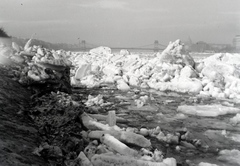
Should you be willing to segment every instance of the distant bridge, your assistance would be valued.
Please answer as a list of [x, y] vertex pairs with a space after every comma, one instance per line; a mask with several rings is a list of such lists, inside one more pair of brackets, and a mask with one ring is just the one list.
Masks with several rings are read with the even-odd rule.
[[[158, 51], [163, 50], [166, 48], [166, 45], [163, 45], [158, 42], [158, 40], [155, 40], [154, 43], [140, 46], [134, 47], [114, 47], [108, 46], [113, 50], [119, 50], [123, 49], [132, 50], [142, 50], [158, 52]], [[89, 43], [84, 40], [83, 39], [80, 43], [79, 41], [79, 47], [77, 48], [73, 48], [74, 51], [88, 51], [94, 48], [101, 46], [101, 45]]]

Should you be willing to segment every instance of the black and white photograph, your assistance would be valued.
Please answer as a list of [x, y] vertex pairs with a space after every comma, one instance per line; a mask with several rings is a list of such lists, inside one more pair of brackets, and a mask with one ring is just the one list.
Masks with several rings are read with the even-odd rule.
[[240, 166], [240, 0], [0, 0], [0, 166]]

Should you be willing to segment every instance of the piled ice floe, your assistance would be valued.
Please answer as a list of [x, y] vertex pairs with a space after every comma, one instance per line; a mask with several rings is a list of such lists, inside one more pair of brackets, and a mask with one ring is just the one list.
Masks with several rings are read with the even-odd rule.
[[164, 144], [168, 144], [175, 148], [176, 153], [183, 153], [187, 149], [195, 150], [199, 148], [205, 149], [204, 145], [202, 145], [201, 140], [191, 138], [190, 132], [186, 128], [182, 128], [176, 129], [175, 133], [171, 133], [164, 131], [158, 126], [154, 129], [126, 127], [128, 128], [121, 128], [116, 124], [123, 122], [124, 119], [115, 116], [115, 111], [111, 111], [108, 115], [89, 114], [83, 113], [81, 116], [82, 124], [89, 130], [81, 132], [84, 139], [90, 141], [87, 147], [81, 152], [79, 157], [83, 163], [84, 160], [93, 165], [135, 165], [152, 166], [150, 165], [163, 166], [172, 166], [176, 165], [176, 160], [173, 158], [164, 158], [164, 154], [161, 150], [163, 149], [153, 149], [151, 142], [148, 138], [153, 138]]
[[235, 117], [234, 115], [234, 117], [230, 119], [230, 122], [234, 125], [236, 125], [240, 123], [240, 113], [238, 113], [238, 115], [237, 113]]
[[224, 53], [226, 54], [219, 53], [205, 59], [200, 62], [199, 66], [199, 73], [200, 71], [203, 78], [202, 79], [203, 89], [200, 93], [208, 96], [224, 98], [224, 97], [231, 98], [231, 99], [235, 98], [239, 99], [240, 97], [240, 72], [239, 68], [240, 62], [239, 54], [234, 54]]
[[129, 55], [129, 52], [125, 51], [121, 51], [121, 53], [115, 55], [111, 53], [110, 48], [102, 47], [95, 48], [94, 50], [90, 50], [88, 54], [83, 54], [79, 55], [73, 59], [74, 64], [79, 67], [76, 70], [75, 77], [72, 78], [72, 83], [78, 85], [76, 84], [81, 84], [85, 85], [89, 87], [98, 86], [102, 83], [115, 83], [117, 88], [121, 90], [129, 90], [131, 86], [137, 86], [143, 88], [152, 88], [162, 90], [172, 90], [180, 92], [185, 92], [198, 93], [202, 88], [201, 81], [197, 80], [196, 78], [198, 75], [194, 68], [194, 61], [192, 57], [186, 52], [183, 45], [180, 40], [175, 41], [177, 42], [170, 43], [168, 47], [161, 53], [158, 53], [157, 56], [151, 59], [144, 57], [140, 58], [140, 55]]
[[[144, 88], [151, 88], [162, 91], [168, 90], [186, 93], [200, 94], [202, 96], [221, 98], [240, 99], [240, 69], [239, 71], [240, 61], [239, 54], [220, 53], [196, 62], [194, 60], [184, 48], [184, 44], [179, 40], [170, 43], [162, 53], [158, 53], [150, 58], [140, 56], [137, 54], [131, 54], [126, 50], [121, 50], [119, 54], [112, 54], [110, 47], [101, 47], [95, 48], [86, 53], [73, 53], [59, 50], [57, 51], [47, 49], [40, 46], [31, 46], [31, 38], [23, 48], [12, 42], [12, 47], [1, 47], [1, 56], [16, 63], [25, 65], [19, 73], [19, 79], [21, 83], [25, 83], [27, 79], [38, 81], [43, 81], [56, 76], [53, 71], [61, 71], [64, 67], [75, 66], [71, 71], [72, 76], [71, 81], [72, 85], [77, 86], [83, 85], [89, 87], [95, 87], [103, 84], [110, 83], [114, 84], [117, 89], [124, 90], [128, 90], [133, 86]], [[52, 72], [47, 69], [54, 69]]]
[[109, 102], [105, 102], [104, 104], [103, 95], [100, 95], [99, 93], [99, 95], [95, 97], [91, 95], [88, 96], [88, 99], [85, 103], [86, 106], [89, 107], [94, 105], [105, 106], [112, 104]]
[[[112, 123], [104, 124], [99, 122], [95, 119], [91, 118], [88, 114], [84, 113], [81, 116], [83, 124], [86, 128], [90, 130], [89, 132], [82, 132], [83, 137], [86, 139], [90, 139], [89, 145], [85, 148], [83, 152], [80, 153], [79, 157], [81, 161], [81, 164], [88, 163], [87, 165], [101, 166], [114, 165], [126, 165], [126, 166], [130, 165], [143, 166], [147, 165], [152, 166], [176, 166], [176, 160], [173, 158], [163, 158], [163, 153], [156, 149], [153, 152], [147, 149], [151, 147], [151, 142], [143, 136], [132, 131], [119, 128], [116, 124], [116, 122], [111, 124]], [[137, 146], [141, 150], [133, 149], [127, 145], [133, 145]], [[100, 140], [100, 144], [99, 141], [96, 140]]]
[[231, 150], [227, 150], [228, 149], [224, 150], [221, 150], [219, 153], [219, 155], [218, 160], [225, 161], [228, 163], [230, 164], [228, 165], [240, 165], [240, 151], [236, 149]]
[[239, 69], [240, 61], [239, 54], [220, 53], [196, 62], [194, 60], [184, 48], [184, 45], [179, 39], [174, 42], [171, 42], [162, 53], [158, 53], [150, 59], [146, 57], [142, 57], [136, 54], [131, 54], [128, 52], [123, 50], [120, 54], [112, 54], [110, 48], [104, 47], [99, 47], [92, 50], [85, 54], [77, 54], [72, 60], [76, 67], [75, 77], [72, 77], [72, 84], [77, 86], [81, 84], [90, 87], [98, 86], [104, 83], [114, 83], [119, 90], [129, 90], [133, 86], [144, 88], [153, 88], [162, 91], [168, 90], [186, 93], [191, 93], [198, 94], [205, 96], [220, 98], [240, 98], [240, 73]]
[[58, 51], [48, 49], [41, 46], [32, 45], [32, 39], [30, 39], [23, 48], [17, 45], [16, 43], [12, 42], [12, 46], [8, 45], [5, 46], [1, 46], [0, 51], [0, 59], [5, 59], [5, 61], [1, 64], [5, 65], [10, 66], [11, 70], [9, 71], [15, 71], [15, 79], [19, 81], [21, 84], [28, 85], [32, 83], [46, 82], [50, 82], [54, 80], [56, 84], [64, 77], [70, 77], [68, 71], [72, 63], [68, 60], [72, 53], [61, 50], [56, 50]]

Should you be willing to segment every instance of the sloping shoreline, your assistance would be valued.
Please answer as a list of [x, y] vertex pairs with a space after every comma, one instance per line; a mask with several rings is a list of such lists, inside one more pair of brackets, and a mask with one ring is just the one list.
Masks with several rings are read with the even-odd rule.
[[25, 88], [24, 88], [18, 83], [14, 81], [6, 76], [6, 71], [2, 68], [0, 68], [1, 73], [0, 80], [0, 141], [0, 165], [8, 166], [17, 165], [21, 166], [34, 165], [48, 165], [42, 158], [37, 156], [32, 153], [34, 149], [38, 146], [39, 142], [39, 136], [38, 131], [30, 119], [24, 115], [25, 110], [28, 109], [31, 100], [30, 99], [31, 93]]

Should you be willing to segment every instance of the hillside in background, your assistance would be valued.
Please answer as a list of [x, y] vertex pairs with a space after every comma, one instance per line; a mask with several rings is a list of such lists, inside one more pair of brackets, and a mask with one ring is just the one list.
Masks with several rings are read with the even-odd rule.
[[[33, 45], [40, 45], [46, 48], [51, 49], [57, 50], [62, 49], [69, 51], [72, 50], [77, 49], [75, 48], [80, 47], [76, 44], [72, 44], [62, 43], [52, 43], [36, 39], [33, 39], [32, 42]], [[24, 46], [29, 39], [20, 38], [14, 37], [12, 37], [12, 42], [14, 42], [18, 44], [20, 46], [24, 47]]]
[[0, 37], [10, 37], [8, 35], [3, 28], [0, 28]]

